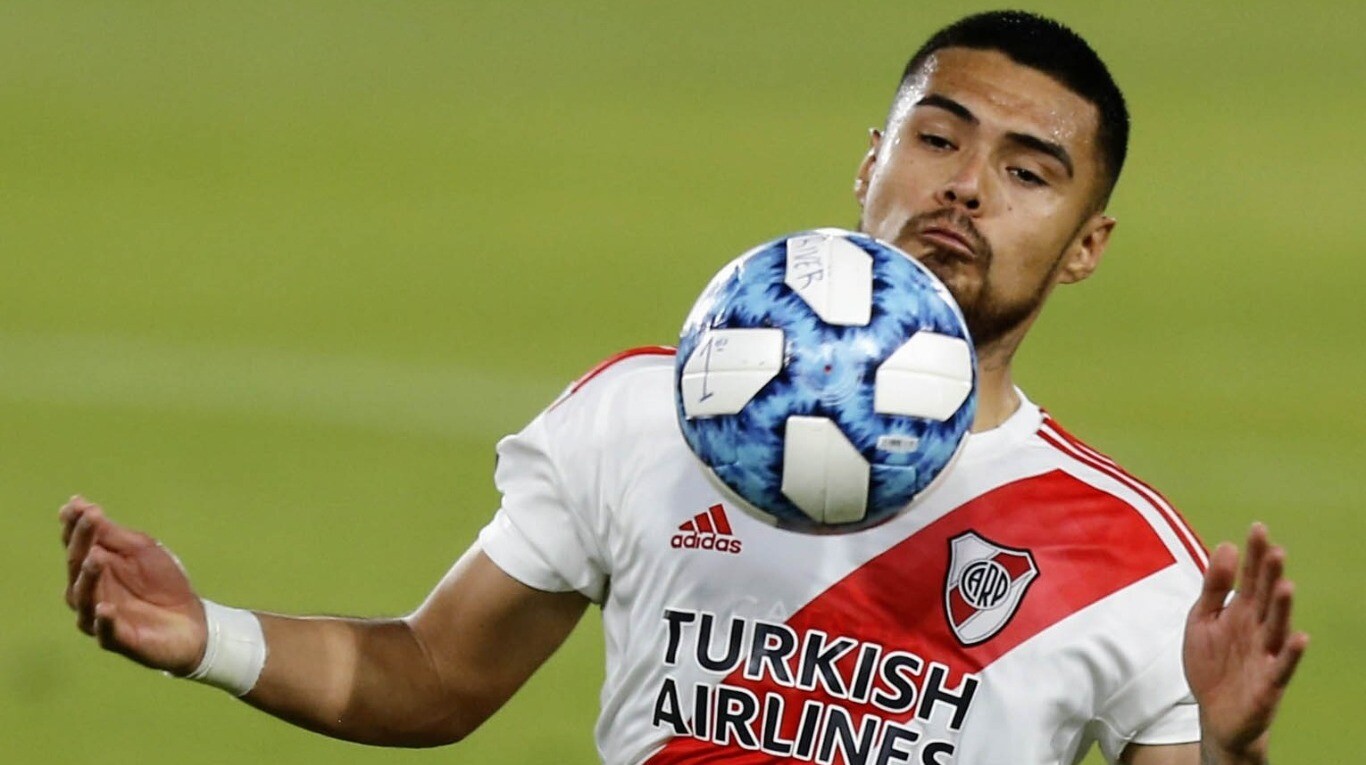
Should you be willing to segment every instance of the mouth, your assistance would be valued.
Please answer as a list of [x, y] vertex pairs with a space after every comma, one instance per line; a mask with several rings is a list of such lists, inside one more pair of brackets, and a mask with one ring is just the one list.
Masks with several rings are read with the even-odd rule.
[[915, 237], [923, 242], [943, 251], [948, 252], [968, 260], [974, 260], [978, 257], [976, 251], [967, 237], [950, 228], [939, 226], [930, 226], [916, 233]]

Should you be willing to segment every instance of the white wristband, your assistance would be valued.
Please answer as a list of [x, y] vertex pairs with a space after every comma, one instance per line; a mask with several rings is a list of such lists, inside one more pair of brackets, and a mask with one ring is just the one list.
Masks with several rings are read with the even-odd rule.
[[226, 607], [205, 599], [203, 603], [208, 636], [204, 656], [198, 667], [185, 677], [227, 691], [239, 697], [249, 692], [255, 685], [265, 664], [267, 649], [259, 618], [252, 611]]

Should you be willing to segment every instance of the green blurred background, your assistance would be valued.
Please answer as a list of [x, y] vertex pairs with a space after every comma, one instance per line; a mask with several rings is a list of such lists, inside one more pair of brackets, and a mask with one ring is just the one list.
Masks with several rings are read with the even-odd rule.
[[[687, 307], [716, 267], [751, 244], [797, 228], [854, 224], [851, 177], [908, 53], [935, 27], [984, 4], [806, 2], [144, 3], [4, 2], [0, 11], [0, 519], [6, 553], [0, 557], [0, 758], [7, 762], [590, 762], [602, 654], [596, 613], [508, 707], [459, 748], [413, 753], [363, 748], [294, 730], [208, 689], [175, 682], [100, 652], [74, 629], [64, 605], [56, 507], [76, 490], [104, 503], [117, 518], [155, 533], [183, 557], [202, 592], [223, 602], [289, 612], [399, 615], [415, 606], [493, 511], [492, 446], [596, 360], [627, 346], [672, 341]], [[1019, 381], [1062, 422], [1164, 489], [1211, 544], [1263, 519], [1290, 551], [1299, 620], [1314, 644], [1284, 707], [1274, 742], [1280, 762], [1359, 762], [1364, 747], [1363, 463], [1366, 236], [1362, 205], [1366, 5], [1344, 3], [1038, 3], [1086, 35], [1110, 62], [1136, 117], [1129, 164], [1112, 208], [1121, 223], [1103, 269], [1085, 286], [1061, 290], [1019, 358]]]

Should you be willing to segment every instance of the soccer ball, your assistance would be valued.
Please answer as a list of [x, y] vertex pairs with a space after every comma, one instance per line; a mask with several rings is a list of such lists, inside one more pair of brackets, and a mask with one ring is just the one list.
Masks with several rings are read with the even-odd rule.
[[680, 427], [688, 445], [733, 504], [768, 523], [804, 533], [831, 533], [861, 530], [889, 520], [905, 510], [947, 469], [960, 449], [975, 413], [977, 376], [974, 351], [962, 314], [942, 283], [903, 251], [865, 235], [839, 229], [816, 229], [761, 244], [727, 265], [714, 277], [690, 312], [681, 332], [675, 371], [675, 399]]

